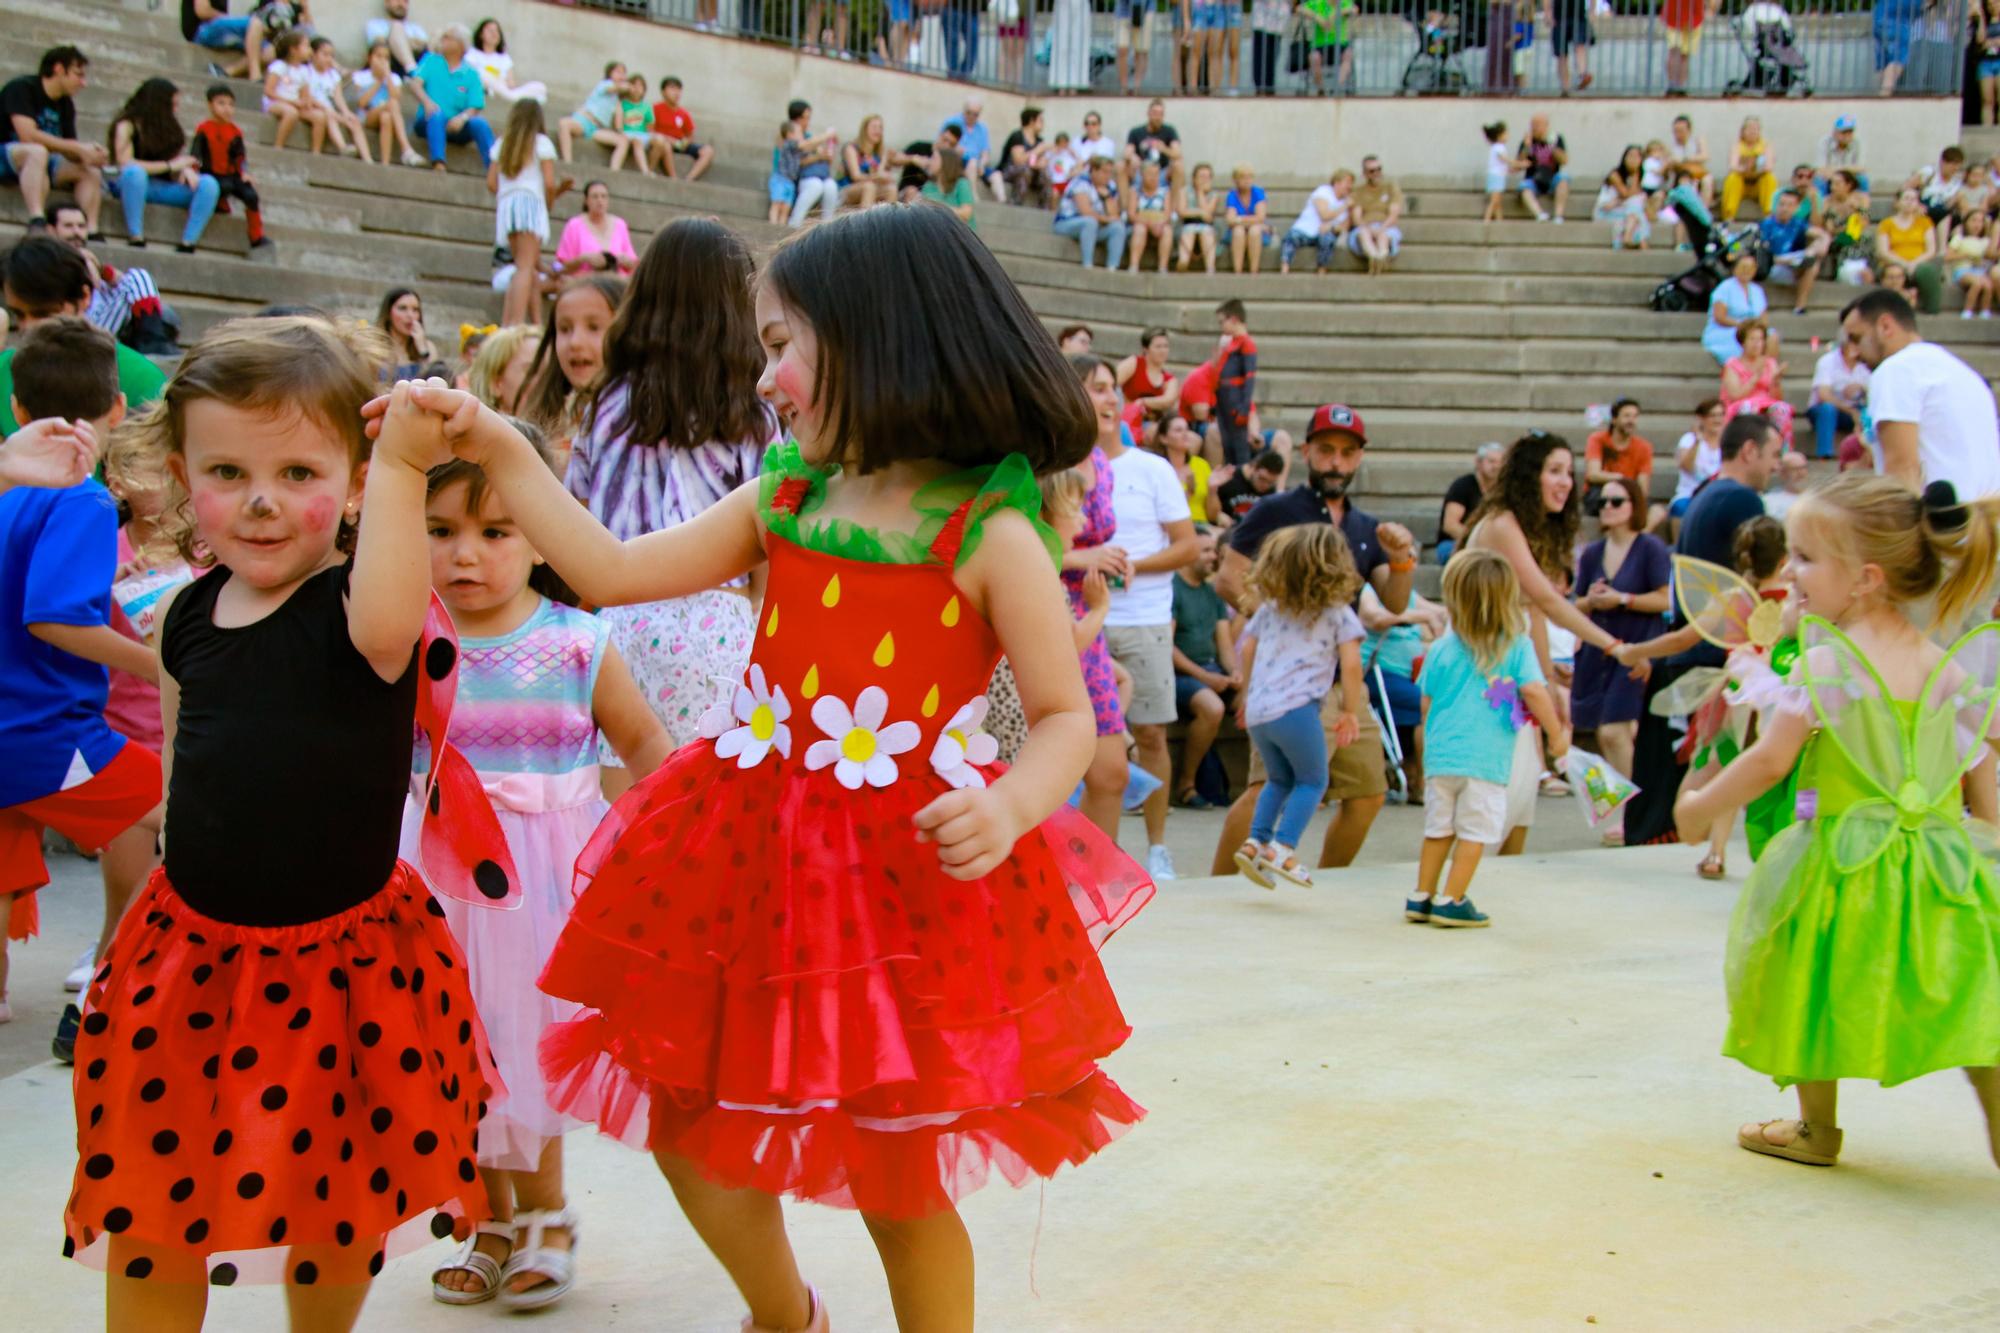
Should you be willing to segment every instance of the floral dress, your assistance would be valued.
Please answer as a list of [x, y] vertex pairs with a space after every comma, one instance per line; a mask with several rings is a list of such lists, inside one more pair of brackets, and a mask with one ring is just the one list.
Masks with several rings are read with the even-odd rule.
[[934, 847], [912, 837], [912, 816], [943, 794], [988, 783], [997, 745], [979, 729], [1000, 645], [953, 580], [991, 513], [1012, 507], [1039, 523], [1039, 489], [1021, 457], [926, 486], [913, 500], [922, 521], [914, 536], [814, 518], [828, 479], [788, 443], [766, 457], [760, 491], [771, 576], [749, 667], [729, 701], [703, 719], [703, 735], [622, 797], [577, 862], [580, 898], [539, 984], [584, 1008], [578, 1020], [549, 1030], [542, 1061], [557, 1105], [630, 1143], [687, 1157], [713, 1181], [904, 1218], [930, 1214], [983, 1183], [995, 1167], [1015, 1185], [1088, 1158], [1143, 1113], [1097, 1066], [1130, 1035], [1096, 950], [1152, 896], [1142, 871], [1067, 806], [1017, 841], [1008, 859], [976, 882], [947, 877]]
[[[1099, 736], [1120, 736], [1127, 730], [1108, 648], [1102, 632], [1081, 654], [1081, 664]], [[1105, 545], [1115, 536], [1114, 482], [1108, 460], [1100, 448], [1093, 448], [1090, 458], [1096, 481], [1083, 501], [1083, 526], [1073, 544], [1075, 550]], [[1087, 614], [1082, 592], [1083, 576], [1080, 571], [1064, 571], [1063, 578], [1073, 614], [1079, 621]]]

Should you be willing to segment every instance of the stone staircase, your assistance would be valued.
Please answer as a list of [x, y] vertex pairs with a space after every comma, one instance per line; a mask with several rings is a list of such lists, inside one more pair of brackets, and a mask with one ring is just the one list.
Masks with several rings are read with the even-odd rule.
[[[1215, 304], [1231, 296], [1246, 299], [1261, 353], [1260, 398], [1265, 423], [1298, 430], [1318, 402], [1344, 400], [1366, 415], [1373, 444], [1359, 493], [1372, 513], [1409, 523], [1428, 544], [1447, 482], [1468, 467], [1471, 446], [1540, 426], [1582, 443], [1586, 407], [1629, 394], [1643, 404], [1642, 432], [1656, 444], [1656, 495], [1672, 491], [1672, 449], [1696, 401], [1714, 392], [1718, 372], [1699, 344], [1700, 315], [1658, 316], [1644, 307], [1653, 285], [1688, 265], [1684, 253], [1612, 251], [1607, 228], [1586, 220], [1592, 189], [1578, 188], [1566, 226], [1480, 222], [1484, 196], [1467, 180], [1402, 177], [1410, 202], [1404, 255], [1391, 275], [1371, 280], [1343, 256], [1334, 274], [1277, 276], [1275, 248], [1262, 276], [1109, 273], [1077, 266], [1074, 245], [1052, 234], [1045, 213], [981, 204], [979, 232], [1050, 327], [1086, 321], [1107, 355], [1134, 351], [1140, 328], [1162, 325], [1178, 340], [1172, 365], [1183, 369], [1213, 345]], [[217, 217], [194, 256], [173, 252], [183, 214], [149, 208], [143, 252], [114, 240], [104, 248], [112, 263], [148, 267], [194, 337], [215, 323], [272, 302], [312, 302], [339, 313], [372, 317], [381, 293], [395, 283], [420, 289], [434, 336], [450, 346], [461, 322], [488, 323], [499, 307], [490, 287], [494, 214], [473, 149], [452, 148], [443, 174], [305, 152], [303, 126], [279, 152], [256, 85], [236, 80], [240, 115], [276, 249], [250, 258], [241, 217]], [[143, 78], [164, 74], [181, 86], [186, 125], [201, 117], [207, 55], [183, 42], [173, 14], [115, 0], [68, 0], [55, 10], [28, 0], [0, 0], [0, 69], [30, 71], [43, 47], [72, 41], [91, 54], [91, 83], [79, 100], [82, 136], [101, 139], [126, 95]], [[615, 204], [640, 241], [674, 216], [715, 215], [762, 248], [782, 234], [764, 221], [770, 126], [742, 112], [740, 98], [727, 111], [691, 104], [719, 161], [701, 182], [647, 179], [628, 169], [612, 180]], [[1836, 337], [1836, 313], [1853, 291], [1823, 280], [1805, 317], [1779, 313], [1793, 399], [1803, 401], [1812, 366], [1809, 339]], [[1925, 328], [1989, 375], [2000, 374], [2000, 328], [1944, 313]], [[1301, 210], [1312, 180], [1265, 180], [1280, 230]], [[0, 189], [0, 224], [25, 221], [19, 192]], [[590, 145], [574, 170], [580, 180], [603, 174], [604, 152]], [[551, 115], [580, 101], [582, 89], [555, 89]], [[116, 202], [106, 200], [106, 234], [123, 232]], [[575, 193], [558, 203], [557, 224], [581, 204]], [[928, 128], [900, 127], [897, 140], [927, 136]]]

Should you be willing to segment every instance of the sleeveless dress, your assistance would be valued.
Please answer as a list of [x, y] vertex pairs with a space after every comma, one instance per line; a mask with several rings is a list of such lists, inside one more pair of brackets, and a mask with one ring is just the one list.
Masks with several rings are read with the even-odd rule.
[[[466, 958], [472, 994], [487, 1031], [493, 1059], [510, 1094], [480, 1125], [477, 1164], [491, 1168], [532, 1172], [546, 1143], [579, 1123], [550, 1109], [538, 1065], [538, 1044], [547, 1026], [576, 1016], [576, 1006], [542, 994], [533, 984], [571, 913], [575, 861], [609, 807], [602, 798], [592, 700], [610, 631], [604, 620], [546, 598], [521, 626], [503, 636], [461, 638], [458, 700], [450, 721], [449, 740], [469, 761], [493, 806], [513, 859], [524, 898], [518, 911], [495, 911], [440, 896], [447, 920]], [[421, 807], [414, 796], [405, 809], [402, 855], [406, 863], [419, 864]], [[428, 746], [420, 739], [414, 764], [419, 792], [429, 765]]]
[[766, 458], [761, 491], [771, 578], [751, 664], [727, 710], [705, 720], [706, 740], [682, 749], [620, 800], [578, 861], [579, 902], [541, 979], [545, 991], [585, 1006], [582, 1018], [551, 1029], [542, 1051], [556, 1106], [629, 1143], [682, 1155], [717, 1182], [898, 1217], [925, 1216], [981, 1185], [995, 1167], [1014, 1184], [1088, 1158], [1143, 1113], [1096, 1065], [1129, 1036], [1096, 950], [1154, 891], [1140, 869], [1066, 806], [1018, 840], [1009, 859], [980, 881], [953, 880], [912, 830], [912, 816], [942, 794], [994, 778], [991, 738], [977, 731], [999, 643], [954, 584], [953, 568], [976, 547], [985, 518], [1003, 506], [1038, 516], [1039, 490], [1020, 456], [919, 491], [917, 535], [884, 534], [814, 517], [827, 481], [788, 442]]
[[[1120, 736], [1127, 730], [1106, 640], [1101, 632], [1094, 641], [1081, 652], [1081, 664], [1099, 736]], [[1073, 549], [1086, 549], [1110, 543], [1116, 532], [1114, 501], [1115, 483], [1102, 448], [1093, 447], [1090, 459], [1096, 481], [1084, 500], [1082, 510], [1083, 525], [1073, 543]], [[1062, 575], [1074, 618], [1081, 620], [1087, 611], [1082, 594], [1083, 574], [1079, 571], [1064, 571]]]
[[[396, 825], [419, 689], [415, 662], [397, 683], [384, 683], [348, 640], [342, 567], [310, 577], [264, 619], [231, 629], [212, 624], [214, 601], [231, 571], [218, 566], [178, 595], [161, 630], [162, 662], [179, 686], [180, 705], [168, 806], [167, 860], [129, 907], [86, 992], [73, 1078], [79, 1164], [65, 1216], [64, 1253], [102, 1269], [118, 1236], [124, 1276], [184, 1282], [204, 1268], [210, 1284], [366, 1282], [389, 1258], [453, 1233], [454, 1219], [483, 1219], [490, 1211], [473, 1163], [479, 1122], [502, 1094], [445, 912], [414, 869], [395, 858]], [[434, 681], [450, 677], [450, 644], [432, 641], [421, 672]]]

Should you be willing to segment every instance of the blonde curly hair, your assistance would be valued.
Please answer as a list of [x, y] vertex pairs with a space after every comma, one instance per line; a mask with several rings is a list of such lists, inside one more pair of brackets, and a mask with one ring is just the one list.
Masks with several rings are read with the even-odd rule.
[[526, 375], [515, 391], [516, 402], [503, 404], [497, 401], [494, 395], [497, 382], [524, 344], [539, 344], [541, 333], [540, 326], [523, 324], [505, 327], [486, 337], [467, 370], [467, 388], [478, 399], [504, 413], [512, 413], [526, 385]]
[[1983, 498], [1940, 511], [1897, 481], [1871, 473], [1849, 471], [1804, 494], [1788, 515], [1788, 534], [1803, 535], [1852, 571], [1873, 563], [1882, 570], [1887, 599], [1903, 606], [1935, 595], [1936, 623], [1952, 628], [1976, 608], [1992, 581], [2000, 549], [2000, 498]]
[[1247, 584], [1262, 602], [1268, 602], [1293, 619], [1310, 620], [1332, 606], [1350, 604], [1359, 593], [1362, 581], [1345, 538], [1333, 525], [1314, 523], [1285, 528], [1271, 535], [1262, 545], [1250, 571]]

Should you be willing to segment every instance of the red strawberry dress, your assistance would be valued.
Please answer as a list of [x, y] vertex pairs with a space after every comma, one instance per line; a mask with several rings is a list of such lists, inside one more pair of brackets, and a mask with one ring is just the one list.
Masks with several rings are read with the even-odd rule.
[[619, 801], [578, 861], [579, 901], [542, 977], [543, 989], [586, 1010], [545, 1035], [542, 1054], [554, 1104], [626, 1141], [686, 1156], [718, 1182], [904, 1218], [934, 1212], [981, 1185], [995, 1167], [1014, 1185], [1089, 1157], [1143, 1113], [1096, 1065], [1129, 1036], [1096, 949], [1153, 894], [1141, 870], [1067, 806], [1017, 843], [1009, 860], [978, 882], [947, 878], [932, 844], [917, 842], [911, 817], [943, 792], [996, 778], [993, 739], [976, 730], [1000, 645], [952, 580], [990, 514], [1009, 506], [1040, 522], [1036, 481], [1021, 457], [927, 486], [914, 500], [922, 521], [915, 537], [814, 518], [827, 480], [789, 443], [771, 450], [761, 484], [771, 575], [747, 678], [693, 742]]

